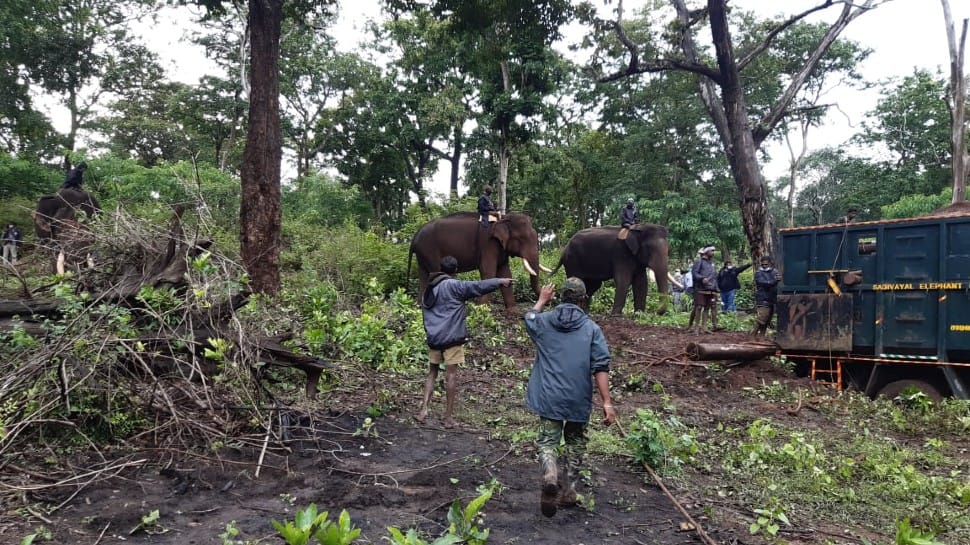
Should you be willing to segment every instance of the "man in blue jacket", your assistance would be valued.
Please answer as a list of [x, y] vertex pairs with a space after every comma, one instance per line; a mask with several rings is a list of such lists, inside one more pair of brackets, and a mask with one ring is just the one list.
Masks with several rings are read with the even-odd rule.
[[429, 349], [429, 371], [424, 388], [422, 407], [416, 418], [419, 422], [424, 422], [428, 414], [428, 408], [441, 363], [445, 365], [446, 407], [443, 426], [450, 429], [456, 425], [453, 416], [457, 365], [465, 362], [463, 346], [467, 340], [468, 332], [466, 324], [466, 301], [476, 298], [512, 283], [512, 278], [496, 278], [477, 281], [463, 281], [452, 278], [458, 268], [458, 261], [453, 256], [444, 256], [440, 264], [441, 272], [431, 274], [421, 305], [426, 338]]
[[[540, 417], [540, 430], [536, 441], [542, 472], [540, 506], [543, 514], [550, 517], [556, 513], [558, 506], [571, 506], [577, 503], [576, 482], [586, 449], [587, 438], [586, 430], [591, 413], [594, 381], [602, 402], [605, 424], [610, 425], [616, 417], [610, 398], [608, 377], [610, 356], [605, 337], [599, 327], [580, 306], [586, 298], [586, 288], [581, 279], [569, 277], [562, 288], [562, 303], [549, 312], [541, 313], [554, 294], [554, 284], [543, 286], [537, 303], [524, 317], [527, 331], [536, 347], [536, 358], [529, 381], [526, 399], [527, 407]], [[559, 463], [560, 444], [564, 441], [565, 480], [560, 480]]]

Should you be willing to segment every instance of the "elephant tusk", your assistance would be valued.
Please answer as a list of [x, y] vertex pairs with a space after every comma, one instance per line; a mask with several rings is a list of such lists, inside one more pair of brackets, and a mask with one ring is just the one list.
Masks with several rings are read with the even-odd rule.
[[543, 272], [548, 273], [552, 273], [553, 271], [547, 267], [539, 263], [539, 267]]
[[667, 275], [668, 279], [676, 286], [679, 288], [683, 289], [683, 285], [679, 282], [668, 272]]
[[532, 276], [539, 276], [536, 272], [531, 266], [528, 261], [528, 260], [523, 259], [523, 263], [524, 267], [528, 273]]

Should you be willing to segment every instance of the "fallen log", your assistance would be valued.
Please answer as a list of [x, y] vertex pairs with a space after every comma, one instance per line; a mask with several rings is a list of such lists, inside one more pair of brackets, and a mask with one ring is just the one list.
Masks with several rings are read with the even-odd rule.
[[15, 316], [19, 316], [25, 318], [33, 316], [47, 317], [59, 313], [59, 306], [63, 303], [53, 300], [7, 300], [5, 301], [0, 301], [0, 318], [10, 318]]
[[762, 341], [755, 342], [729, 343], [704, 343], [692, 342], [687, 345], [686, 352], [690, 359], [696, 361], [725, 360], [753, 360], [768, 357], [775, 353], [778, 347], [773, 343]]

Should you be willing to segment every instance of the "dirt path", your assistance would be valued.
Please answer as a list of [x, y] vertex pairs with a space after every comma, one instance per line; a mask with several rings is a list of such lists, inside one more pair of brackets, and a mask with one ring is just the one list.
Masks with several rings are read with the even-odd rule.
[[[509, 433], [534, 429], [533, 418], [521, 412], [523, 388], [532, 354], [529, 346], [511, 345], [495, 349], [472, 348], [469, 366], [461, 373], [461, 429], [439, 429], [434, 412], [427, 425], [420, 426], [409, 416], [421, 389], [418, 381], [396, 385], [401, 394], [398, 409], [376, 419], [368, 434], [364, 425], [368, 407], [373, 405], [379, 388], [334, 391], [314, 417], [287, 425], [289, 453], [272, 448], [255, 478], [258, 445], [234, 448], [230, 445], [207, 458], [184, 459], [163, 472], [166, 453], [145, 453], [146, 458], [159, 461], [118, 478], [85, 488], [44, 525], [59, 543], [221, 544], [226, 525], [235, 520], [238, 542], [281, 543], [269, 521], [292, 519], [296, 510], [314, 502], [333, 517], [347, 508], [365, 543], [386, 543], [387, 527], [416, 528], [428, 539], [440, 535], [447, 527], [447, 511], [454, 498], [466, 505], [481, 484], [496, 480], [503, 488], [485, 506], [482, 526], [491, 529], [489, 543], [598, 544], [701, 543], [694, 532], [681, 530], [682, 517], [652, 481], [627, 455], [594, 460], [587, 494], [593, 505], [565, 509], [550, 520], [539, 513], [538, 469], [530, 440], [508, 440]], [[615, 357], [612, 381], [622, 418], [641, 406], [657, 406], [658, 396], [648, 385], [659, 382], [680, 403], [690, 403], [685, 415], [701, 421], [728, 415], [740, 405], [735, 387], [760, 382], [771, 370], [765, 365], [737, 369], [713, 383], [699, 367], [677, 364], [689, 337], [679, 330], [643, 327], [622, 319], [600, 319]], [[710, 520], [703, 500], [680, 495], [680, 499], [713, 539], [724, 544], [743, 539], [743, 523]], [[15, 543], [42, 522], [27, 526], [22, 517], [4, 516], [0, 526], [0, 543]], [[133, 532], [142, 517], [157, 509], [160, 513], [156, 526]], [[516, 368], [495, 372], [496, 361], [504, 361]], [[726, 342], [746, 337], [739, 334], [717, 334]]]

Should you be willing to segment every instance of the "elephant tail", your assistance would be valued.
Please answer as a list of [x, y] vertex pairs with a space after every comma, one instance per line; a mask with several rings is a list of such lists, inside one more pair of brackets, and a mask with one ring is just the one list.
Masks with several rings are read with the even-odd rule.
[[413, 247], [409, 247], [408, 259], [406, 273], [405, 282], [404, 289], [405, 287], [405, 292], [409, 291], [410, 287], [410, 272], [411, 268], [412, 258], [414, 254], [414, 250]]

